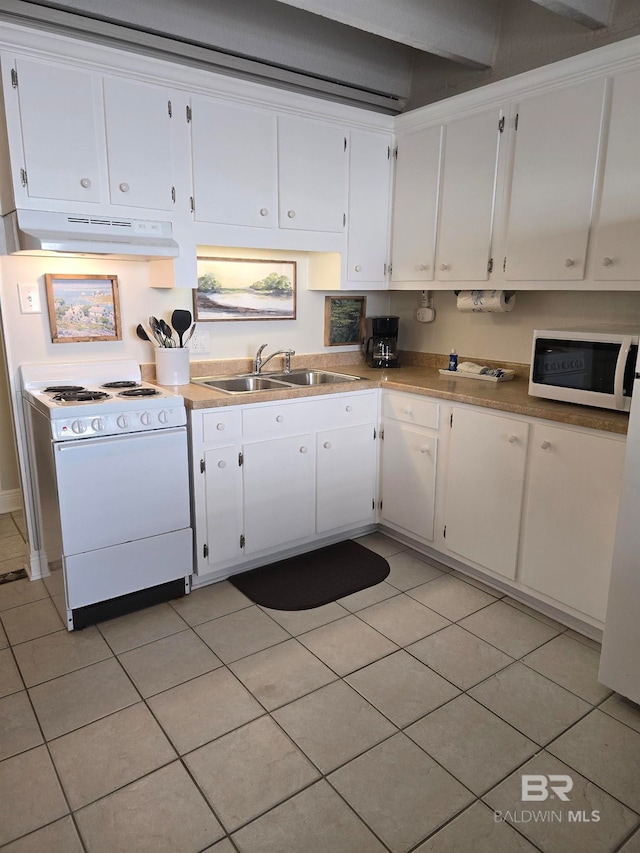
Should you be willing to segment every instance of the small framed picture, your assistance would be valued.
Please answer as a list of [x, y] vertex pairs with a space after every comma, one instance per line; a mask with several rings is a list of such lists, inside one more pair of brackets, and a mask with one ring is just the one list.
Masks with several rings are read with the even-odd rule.
[[118, 341], [122, 339], [117, 276], [95, 275], [71, 275], [45, 274], [45, 280], [48, 310], [52, 343], [92, 342], [97, 341]]
[[324, 346], [335, 346], [358, 345], [362, 344], [364, 340], [364, 320], [366, 312], [366, 296], [332, 296], [325, 296]]
[[194, 292], [194, 318], [197, 322], [208, 321], [267, 320], [294, 320], [296, 316], [296, 275], [297, 265], [295, 261], [204, 257], [199, 257], [197, 263], [198, 288]]

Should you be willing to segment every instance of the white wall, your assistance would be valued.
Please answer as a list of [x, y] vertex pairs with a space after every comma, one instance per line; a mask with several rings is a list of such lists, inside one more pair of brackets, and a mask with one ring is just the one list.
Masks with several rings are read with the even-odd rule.
[[476, 359], [485, 359], [530, 363], [532, 333], [533, 329], [588, 325], [637, 324], [640, 332], [640, 293], [564, 292], [542, 292], [524, 291], [516, 293], [514, 310], [505, 314], [468, 314], [459, 312], [456, 307], [456, 295], [452, 292], [437, 292], [433, 294], [436, 313], [435, 323], [423, 324], [416, 321], [415, 312], [420, 303], [420, 293], [393, 293], [391, 300], [391, 313], [400, 316], [399, 344], [401, 349], [447, 354], [454, 347], [459, 354]]

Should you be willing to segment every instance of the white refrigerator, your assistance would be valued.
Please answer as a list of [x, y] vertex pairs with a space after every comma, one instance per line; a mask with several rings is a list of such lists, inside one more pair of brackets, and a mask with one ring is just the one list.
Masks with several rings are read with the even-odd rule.
[[636, 373], [631, 405], [622, 491], [620, 498], [612, 567], [599, 673], [599, 681], [636, 703], [640, 703], [640, 373]]

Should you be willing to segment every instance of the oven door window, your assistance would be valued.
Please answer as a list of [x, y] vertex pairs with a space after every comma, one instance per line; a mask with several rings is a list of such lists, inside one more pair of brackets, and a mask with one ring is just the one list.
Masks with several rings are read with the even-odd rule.
[[[533, 383], [613, 395], [616, 366], [620, 348], [620, 343], [564, 340], [541, 338], [536, 341], [533, 369]], [[634, 345], [631, 349], [625, 373], [624, 394], [630, 397], [632, 389], [634, 371], [638, 347]]]
[[68, 556], [145, 538], [188, 527], [190, 523], [189, 494], [189, 475], [186, 427], [102, 438], [83, 439], [57, 443], [54, 448], [64, 554]]

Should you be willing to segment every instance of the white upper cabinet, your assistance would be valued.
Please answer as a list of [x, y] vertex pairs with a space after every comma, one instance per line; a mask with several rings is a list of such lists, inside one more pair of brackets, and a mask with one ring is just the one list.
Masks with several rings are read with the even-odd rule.
[[173, 207], [171, 133], [170, 125], [172, 112], [169, 90], [118, 78], [105, 77], [103, 82], [106, 126], [110, 200], [112, 204], [159, 210], [169, 210]]
[[402, 289], [402, 283], [423, 282], [434, 280], [435, 242], [442, 130], [439, 126], [404, 134], [398, 138], [393, 209], [392, 251], [392, 287]]
[[346, 220], [347, 186], [347, 131], [326, 123], [287, 115], [278, 117], [279, 227], [285, 229], [334, 232], [343, 232]]
[[640, 280], [640, 172], [639, 163], [640, 139], [640, 71], [636, 70], [615, 77], [613, 81], [613, 93], [603, 186], [594, 244], [591, 257], [592, 261], [591, 274], [596, 281]]
[[192, 155], [196, 221], [235, 225], [271, 228], [277, 226], [277, 130], [275, 114], [247, 107], [241, 107], [207, 98], [195, 96], [192, 100]]
[[502, 108], [497, 108], [453, 122], [445, 127], [445, 137], [440, 212], [437, 236], [436, 280], [441, 281], [486, 281], [489, 274], [499, 149], [504, 123]]
[[[12, 145], [12, 171], [17, 206], [35, 206], [28, 200], [44, 199], [91, 202], [99, 202], [101, 198], [101, 165], [99, 152], [103, 143], [102, 102], [99, 75], [60, 65], [17, 58], [14, 69], [5, 69], [4, 74], [10, 74], [15, 94], [5, 82], [5, 92], [18, 97], [22, 152]], [[19, 130], [15, 127], [16, 133], [10, 136], [10, 145], [14, 140], [19, 144]], [[14, 107], [7, 96], [7, 111]], [[22, 164], [16, 162], [21, 153]]]
[[386, 279], [386, 267], [388, 260], [388, 244], [391, 134], [379, 134], [353, 130], [350, 135], [349, 150], [349, 183], [346, 279], [354, 285], [383, 287]]
[[506, 263], [506, 279], [541, 281], [581, 280], [585, 277], [585, 265], [602, 123], [605, 86], [603, 78], [561, 88], [522, 101], [518, 106], [515, 152], [507, 230]]

